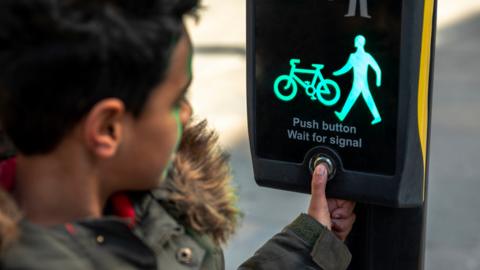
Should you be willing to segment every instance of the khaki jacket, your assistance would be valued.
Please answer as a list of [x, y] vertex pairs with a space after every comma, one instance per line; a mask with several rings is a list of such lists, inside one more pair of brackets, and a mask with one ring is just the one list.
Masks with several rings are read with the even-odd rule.
[[[229, 182], [230, 176], [226, 156], [215, 147], [216, 139], [213, 133], [205, 131], [205, 123], [201, 123], [186, 130], [172, 169], [167, 180], [157, 189], [152, 191], [123, 194], [114, 196], [105, 210], [105, 216], [100, 219], [87, 219], [46, 228], [35, 225], [20, 217], [12, 209], [13, 201], [4, 192], [0, 192], [0, 246], [4, 249], [0, 253], [0, 269], [11, 270], [30, 269], [61, 270], [112, 269], [118, 270], [143, 269], [184, 269], [221, 270], [225, 268], [221, 245], [234, 233], [238, 218], [238, 211], [234, 206], [234, 198]], [[331, 232], [308, 215], [302, 214], [282, 231], [275, 235], [237, 269], [243, 270], [256, 269], [309, 269], [340, 270], [347, 269], [351, 256], [346, 246]], [[10, 171], [0, 163], [0, 187], [2, 183], [2, 172]], [[13, 240], [9, 239], [15, 232], [19, 235]]]
[[[136, 203], [138, 214], [138, 223], [133, 227], [124, 219], [112, 216], [97, 220], [84, 220], [48, 228], [36, 226], [26, 221], [21, 221], [21, 235], [18, 241], [4, 253], [1, 259], [1, 269], [43, 269], [47, 270], [58, 269], [80, 270], [93, 269], [103, 270], [112, 269], [126, 270], [141, 269], [185, 269], [220, 270], [225, 269], [222, 249], [207, 236], [198, 234], [181, 225], [172, 218], [161, 205], [153, 193], [143, 195]], [[250, 258], [238, 268], [242, 270], [253, 269], [306, 269], [343, 270], [349, 265], [350, 255], [346, 247], [333, 234], [307, 215], [301, 215], [281, 232], [273, 237]]]

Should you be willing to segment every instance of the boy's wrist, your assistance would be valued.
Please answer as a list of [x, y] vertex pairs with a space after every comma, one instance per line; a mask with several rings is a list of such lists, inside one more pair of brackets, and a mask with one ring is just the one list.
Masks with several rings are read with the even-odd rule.
[[313, 261], [323, 269], [339, 270], [343, 270], [347, 268], [351, 260], [351, 254], [348, 249], [349, 248], [327, 228], [312, 217], [306, 214], [302, 214], [286, 227], [293, 232], [304, 241], [306, 242], [311, 249], [311, 254]]
[[292, 231], [303, 240], [310, 246], [313, 247], [316, 242], [321, 236], [329, 231], [327, 227], [318, 222], [317, 220], [310, 216], [303, 213], [295, 219], [292, 223], [287, 226], [287, 229], [290, 229]]

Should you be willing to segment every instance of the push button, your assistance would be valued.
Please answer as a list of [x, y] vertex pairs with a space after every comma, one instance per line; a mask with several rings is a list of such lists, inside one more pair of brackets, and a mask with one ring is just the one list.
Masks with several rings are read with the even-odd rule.
[[322, 163], [326, 165], [328, 173], [328, 180], [330, 180], [335, 176], [336, 172], [336, 167], [335, 163], [332, 158], [325, 154], [314, 155], [310, 160], [309, 165], [310, 173], [314, 173], [313, 172], [318, 165]]

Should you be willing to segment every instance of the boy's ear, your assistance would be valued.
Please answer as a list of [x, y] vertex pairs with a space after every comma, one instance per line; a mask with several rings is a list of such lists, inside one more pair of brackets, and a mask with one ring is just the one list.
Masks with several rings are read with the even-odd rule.
[[114, 98], [108, 98], [101, 101], [94, 105], [94, 106], [87, 115], [84, 122], [84, 136], [88, 149], [95, 155], [100, 158], [109, 158], [115, 155], [122, 139], [125, 122], [124, 123], [125, 111], [124, 103], [120, 99]]

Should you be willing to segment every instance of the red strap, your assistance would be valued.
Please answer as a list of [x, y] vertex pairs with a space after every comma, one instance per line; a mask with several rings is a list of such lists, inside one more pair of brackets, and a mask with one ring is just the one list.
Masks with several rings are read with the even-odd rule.
[[16, 160], [14, 156], [13, 158], [11, 158], [6, 160], [0, 161], [0, 188], [2, 188], [9, 192], [13, 191], [15, 181], [16, 165]]
[[64, 225], [66, 230], [70, 235], [74, 235], [76, 234], [76, 230], [73, 224], [71, 223], [65, 223]]
[[111, 200], [113, 207], [114, 214], [120, 217], [125, 218], [129, 220], [129, 225], [131, 228], [135, 225], [135, 221], [136, 215], [135, 210], [133, 204], [130, 199], [126, 194], [122, 193], [117, 193], [117, 194], [112, 195]]

